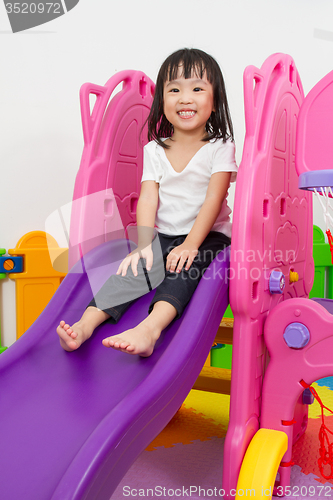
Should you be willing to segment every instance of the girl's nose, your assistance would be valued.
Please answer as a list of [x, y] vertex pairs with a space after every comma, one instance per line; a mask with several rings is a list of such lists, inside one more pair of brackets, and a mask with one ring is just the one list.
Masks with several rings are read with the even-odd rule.
[[193, 102], [192, 97], [187, 93], [181, 93], [180, 98], [179, 100], [181, 104], [188, 104]]

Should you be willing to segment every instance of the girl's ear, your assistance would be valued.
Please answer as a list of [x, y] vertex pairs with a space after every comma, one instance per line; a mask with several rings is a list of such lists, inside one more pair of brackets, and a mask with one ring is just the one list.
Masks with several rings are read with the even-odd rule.
[[212, 114], [214, 112], [216, 112], [215, 99], [213, 98], [213, 99]]

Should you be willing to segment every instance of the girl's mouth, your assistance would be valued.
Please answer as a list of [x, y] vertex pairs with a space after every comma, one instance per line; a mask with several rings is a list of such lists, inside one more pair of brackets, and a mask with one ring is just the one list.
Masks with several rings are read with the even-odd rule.
[[195, 115], [196, 112], [191, 110], [190, 110], [188, 111], [179, 111], [178, 114], [181, 118], [186, 118], [184, 119], [191, 118]]

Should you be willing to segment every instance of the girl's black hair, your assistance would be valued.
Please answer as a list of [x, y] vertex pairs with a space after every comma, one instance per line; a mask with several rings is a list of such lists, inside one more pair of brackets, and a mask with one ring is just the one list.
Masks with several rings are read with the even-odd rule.
[[171, 81], [177, 78], [179, 67], [182, 67], [182, 75], [186, 79], [191, 78], [194, 72], [197, 77], [201, 79], [204, 74], [213, 87], [214, 103], [213, 103], [215, 111], [212, 112], [210, 117], [206, 124], [206, 130], [207, 134], [203, 140], [208, 141], [212, 139], [222, 138], [224, 142], [228, 139], [234, 140], [233, 128], [226, 93], [223, 76], [220, 67], [213, 57], [201, 50], [184, 48], [173, 53], [165, 60], [160, 69], [157, 78], [153, 102], [147, 121], [148, 125], [148, 141], [154, 140], [164, 148], [169, 148], [161, 139], [173, 136], [173, 126], [166, 118], [164, 114], [164, 104], [163, 97], [164, 85], [166, 81]]

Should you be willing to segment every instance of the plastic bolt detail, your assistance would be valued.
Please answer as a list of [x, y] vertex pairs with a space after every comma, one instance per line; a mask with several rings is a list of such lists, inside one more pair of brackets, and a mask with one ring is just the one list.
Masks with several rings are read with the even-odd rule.
[[285, 279], [284, 274], [280, 271], [272, 271], [270, 275], [269, 282], [269, 289], [270, 293], [275, 294], [273, 293], [278, 293], [282, 294], [285, 286]]
[[289, 278], [289, 282], [292, 283], [298, 282], [299, 278], [299, 276], [297, 272], [291, 271], [290, 270]]
[[0, 273], [19, 273], [23, 272], [23, 257], [21, 256], [1, 256], [0, 259]]
[[225, 345], [226, 344], [218, 343], [214, 343], [212, 347], [212, 349], [219, 349], [224, 347]]
[[300, 349], [306, 346], [310, 340], [310, 333], [307, 327], [301, 323], [294, 322], [287, 326], [283, 335], [285, 341], [288, 346], [295, 349]]
[[309, 405], [313, 404], [314, 400], [314, 396], [311, 392], [309, 388], [306, 388], [303, 392], [302, 396], [302, 400], [303, 404]]

